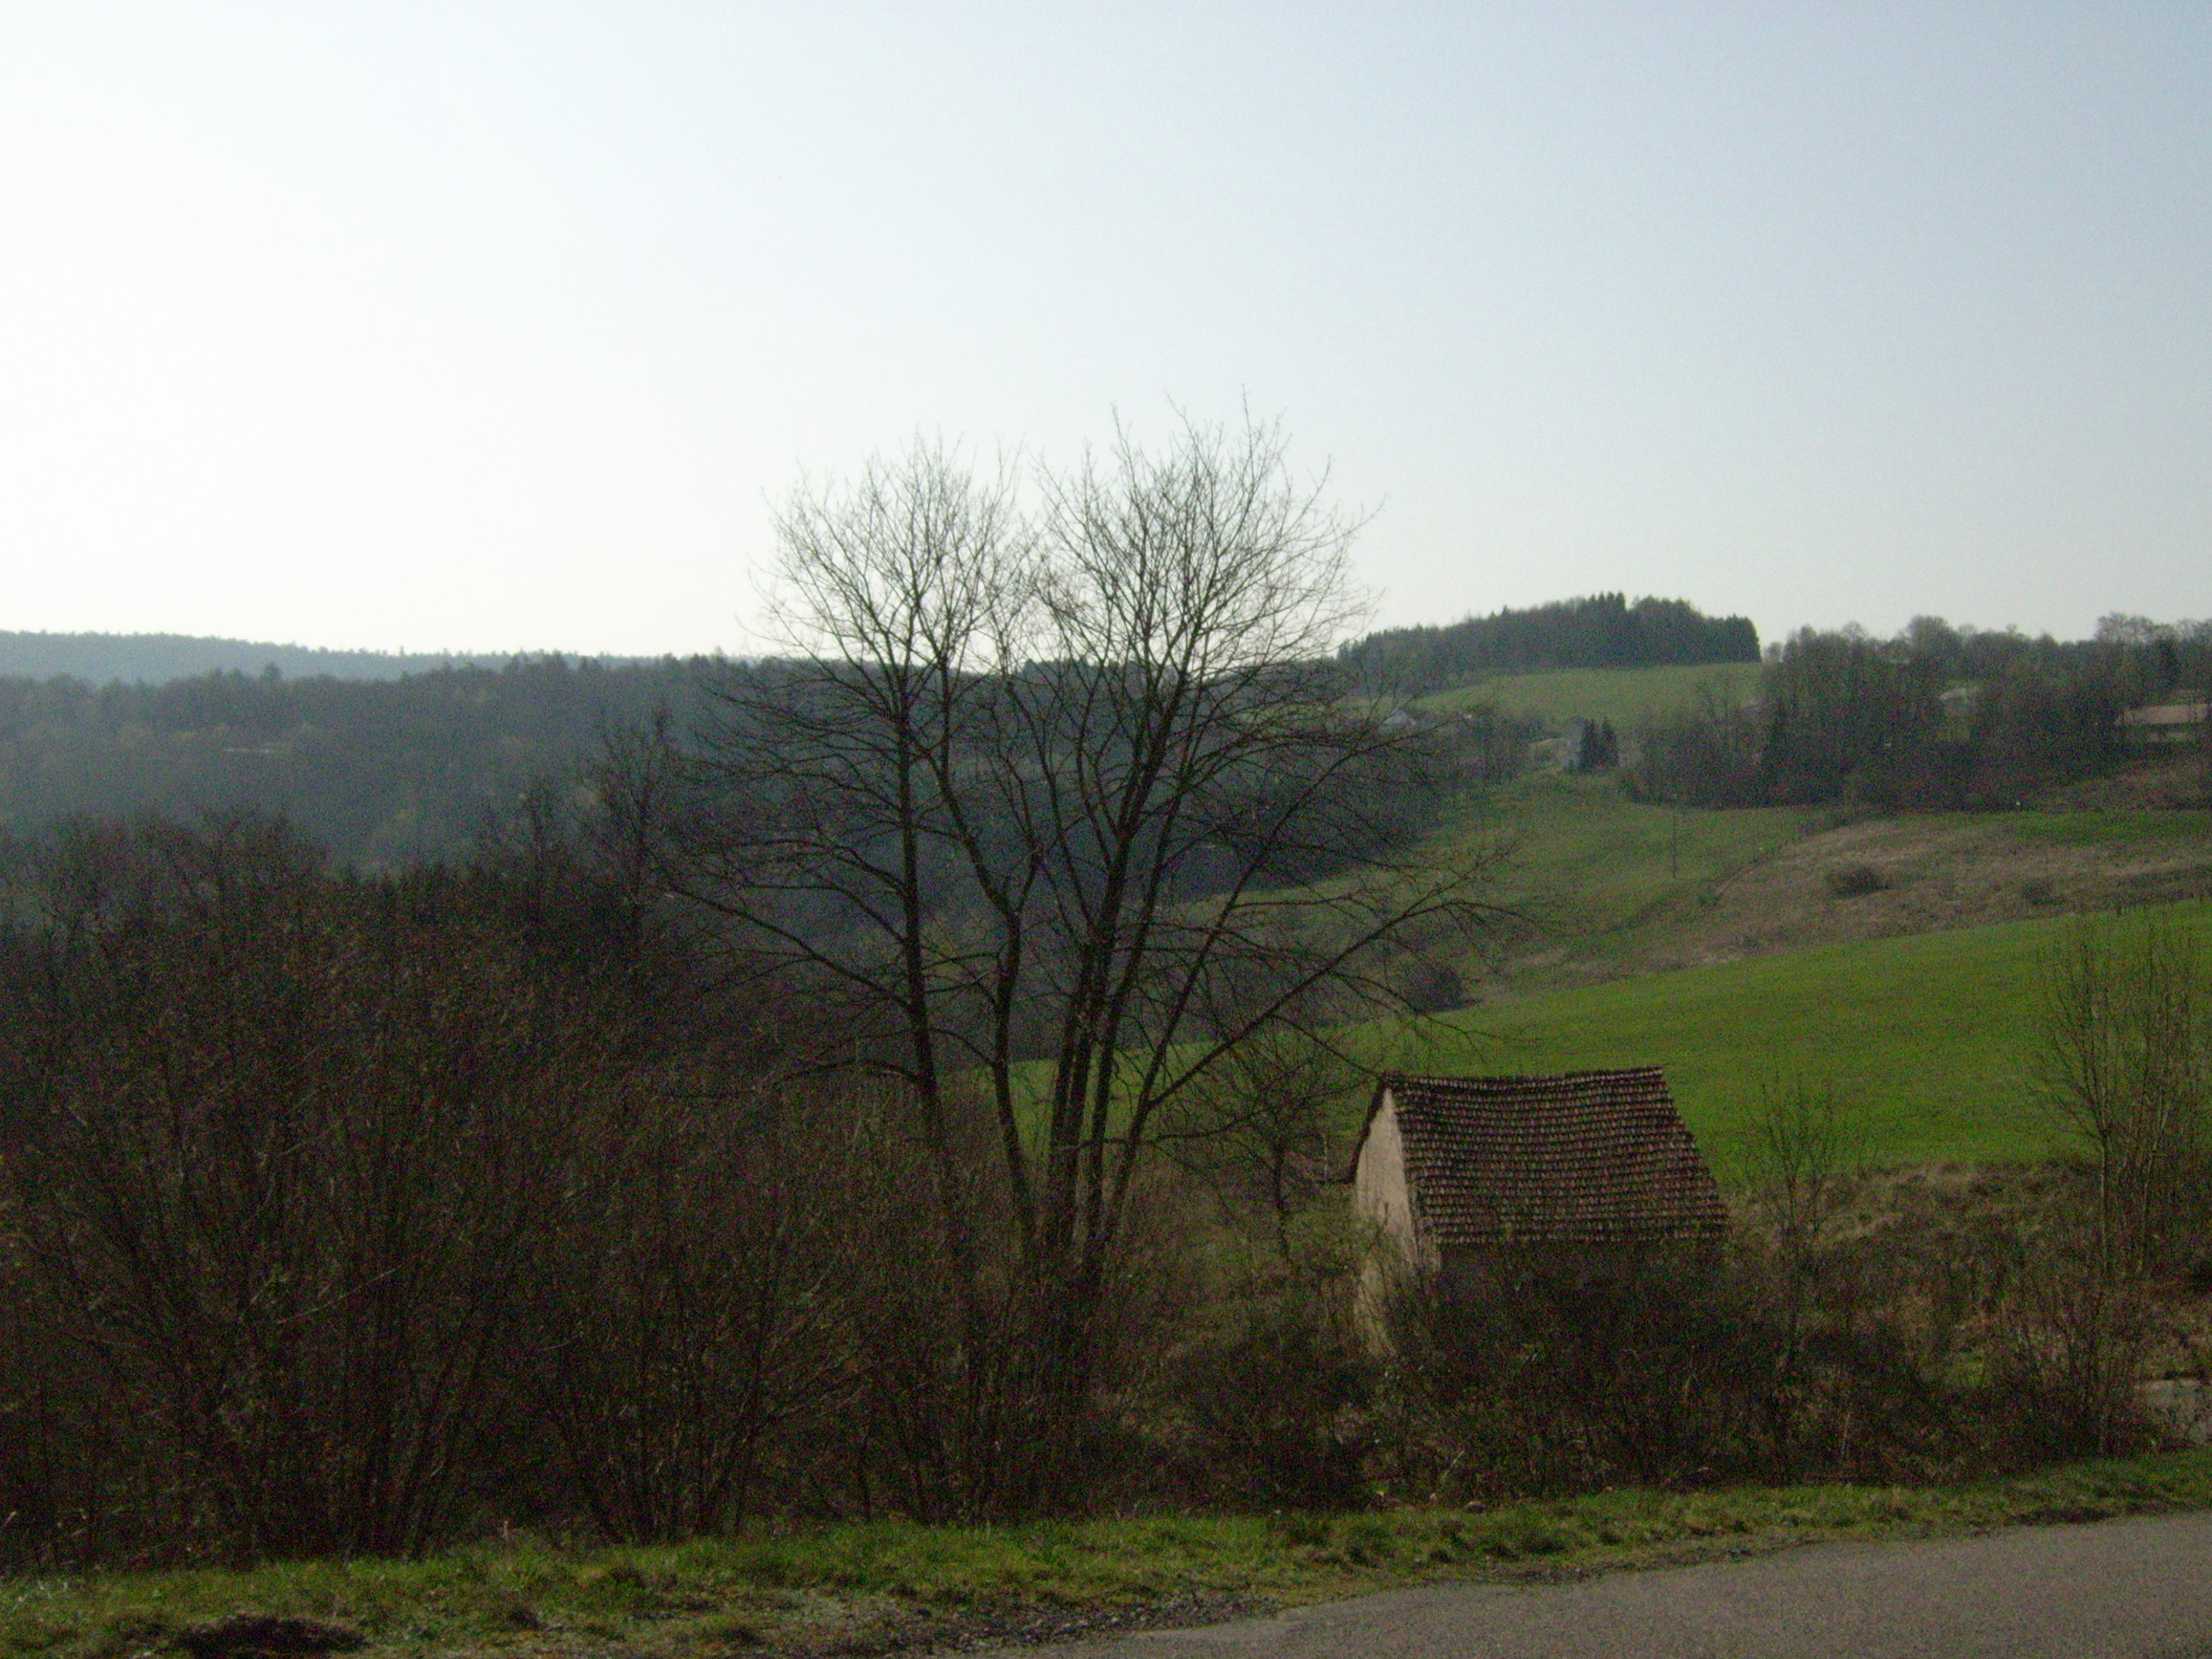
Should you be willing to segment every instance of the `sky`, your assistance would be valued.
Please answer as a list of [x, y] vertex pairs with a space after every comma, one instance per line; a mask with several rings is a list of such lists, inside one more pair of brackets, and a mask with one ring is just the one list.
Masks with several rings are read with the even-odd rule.
[[0, 629], [172, 631], [347, 647], [653, 653], [751, 649], [777, 501], [922, 434], [1066, 463], [1124, 422], [1158, 441], [1177, 421], [1280, 417], [1297, 465], [1369, 520], [1356, 555], [1379, 624], [1431, 622], [1609, 589], [1684, 598], [1778, 635], [1802, 624], [1893, 630], [1916, 614], [2080, 637], [2106, 612], [2212, 616], [2212, 8], [2203, 4], [1869, 4], [1047, 5], [208, 3], [0, 1]]

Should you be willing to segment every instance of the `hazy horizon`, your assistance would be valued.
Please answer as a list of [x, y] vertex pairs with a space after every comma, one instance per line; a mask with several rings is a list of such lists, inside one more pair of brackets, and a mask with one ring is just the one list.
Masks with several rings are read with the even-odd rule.
[[1751, 615], [1764, 637], [1854, 621], [1887, 634], [1916, 613], [2080, 638], [2106, 612], [2212, 615], [2212, 12], [2158, 5], [1462, 8], [820, 9], [40, 4], [10, 9], [0, 40], [0, 540], [11, 578], [0, 629], [183, 634], [410, 653], [752, 652], [752, 570], [770, 544], [769, 507], [801, 473], [837, 474], [920, 432], [1067, 461], [1122, 416], [1158, 440], [1176, 417], [1282, 416], [1297, 459], [1373, 517], [1358, 561], [1388, 627], [1617, 589]]

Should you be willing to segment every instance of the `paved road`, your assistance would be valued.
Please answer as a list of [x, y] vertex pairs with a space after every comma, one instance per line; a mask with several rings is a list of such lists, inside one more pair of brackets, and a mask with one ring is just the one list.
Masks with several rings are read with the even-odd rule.
[[2006, 1531], [1981, 1537], [1896, 1544], [1813, 1546], [1759, 1559], [1610, 1576], [1561, 1586], [1444, 1585], [1386, 1594], [1240, 1624], [1044, 1650], [1063, 1659], [2212, 1659], [2212, 1513]]

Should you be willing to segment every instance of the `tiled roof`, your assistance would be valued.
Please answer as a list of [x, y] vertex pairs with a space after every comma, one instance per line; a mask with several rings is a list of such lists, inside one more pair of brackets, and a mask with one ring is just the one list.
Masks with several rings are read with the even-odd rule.
[[1719, 1237], [1725, 1216], [1713, 1176], [1671, 1099], [1659, 1067], [1539, 1077], [1447, 1078], [1390, 1075], [1381, 1081], [1396, 1107], [1414, 1213], [1433, 1243], [1444, 1247], [1523, 1243], [1619, 1243]]

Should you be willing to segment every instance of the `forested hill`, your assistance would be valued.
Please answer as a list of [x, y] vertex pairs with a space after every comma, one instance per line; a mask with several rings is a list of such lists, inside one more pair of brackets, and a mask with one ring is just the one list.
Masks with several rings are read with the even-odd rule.
[[271, 667], [288, 678], [328, 677], [343, 680], [389, 680], [448, 667], [502, 668], [515, 654], [417, 653], [340, 650], [232, 639], [162, 634], [114, 634], [0, 631], [0, 676], [45, 679], [64, 675], [99, 684], [112, 681], [149, 685], [216, 672], [259, 674]]
[[514, 809], [535, 781], [571, 775], [609, 728], [638, 725], [665, 702], [680, 717], [688, 713], [707, 659], [613, 666], [556, 657], [514, 659], [497, 669], [468, 665], [371, 682], [216, 672], [160, 684], [89, 684], [76, 679], [0, 678], [0, 829], [33, 834], [59, 816], [157, 813], [188, 821], [205, 810], [252, 806], [285, 812], [346, 863], [373, 869], [463, 853], [489, 821]]
[[1707, 617], [1688, 601], [1646, 596], [1631, 604], [1621, 592], [1561, 600], [1525, 610], [1508, 610], [1451, 624], [1382, 630], [1344, 648], [1343, 655], [1365, 676], [1407, 692], [1427, 690], [1490, 674], [1562, 668], [1635, 667], [1759, 660], [1761, 647], [1755, 626], [1745, 617]]
[[[540, 781], [572, 776], [610, 729], [636, 726], [662, 704], [688, 718], [710, 659], [615, 662], [544, 656], [460, 662], [183, 636], [0, 633], [0, 832], [33, 836], [60, 817], [156, 813], [186, 822], [208, 811], [252, 806], [284, 813], [350, 866], [374, 871], [460, 854]], [[1686, 603], [1607, 595], [1437, 628], [1390, 630], [1347, 649], [1355, 667], [1381, 665], [1421, 686], [1447, 684], [1497, 667], [1698, 662], [1757, 656], [1758, 641], [1747, 621], [1706, 619]]]
[[[1547, 668], [1642, 666], [1758, 660], [1759, 644], [1754, 626], [1745, 617], [1707, 617], [1686, 601], [1608, 593], [1472, 618], [1453, 624], [1382, 630], [1344, 648], [1345, 658], [1410, 689], [1430, 689], [1492, 672], [1520, 672]], [[53, 633], [0, 630], [0, 678], [43, 680], [64, 676], [98, 685], [113, 682], [149, 686], [214, 674], [262, 676], [272, 669], [284, 679], [393, 680], [446, 670], [500, 670], [527, 658], [515, 653], [386, 653], [167, 634]], [[655, 667], [651, 659], [601, 657], [601, 668]]]

